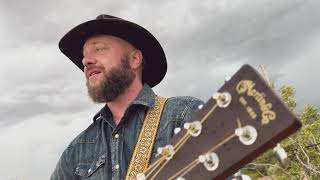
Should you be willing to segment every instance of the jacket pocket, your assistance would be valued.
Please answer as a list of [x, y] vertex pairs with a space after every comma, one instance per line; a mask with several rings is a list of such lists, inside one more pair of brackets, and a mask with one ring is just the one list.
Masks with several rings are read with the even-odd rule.
[[79, 163], [78, 164], [75, 171], [75, 174], [82, 177], [89, 177], [96, 172], [99, 168], [101, 166], [106, 163], [106, 154], [102, 154], [98, 159], [98, 160], [86, 163], [81, 162]]

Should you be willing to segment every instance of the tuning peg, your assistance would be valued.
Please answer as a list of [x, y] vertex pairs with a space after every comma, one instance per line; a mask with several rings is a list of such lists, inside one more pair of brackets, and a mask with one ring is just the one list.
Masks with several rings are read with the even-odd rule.
[[276, 157], [280, 163], [282, 167], [287, 167], [289, 164], [289, 160], [286, 152], [283, 147], [279, 144], [277, 144], [277, 146], [273, 148], [273, 152], [276, 156]]
[[174, 134], [178, 134], [181, 130], [181, 129], [182, 128], [178, 127], [174, 129]]
[[199, 162], [203, 163], [205, 167], [208, 171], [213, 171], [217, 169], [219, 164], [219, 159], [217, 154], [212, 152], [210, 152], [203, 155], [200, 155], [198, 158]]
[[199, 110], [203, 108], [203, 104], [200, 104], [198, 107]]
[[231, 103], [232, 97], [230, 93], [226, 92], [220, 93], [221, 92], [217, 92], [213, 94], [212, 98], [216, 100], [217, 101], [217, 105], [221, 108], [226, 108]]
[[166, 157], [167, 160], [173, 159], [172, 158], [174, 154], [174, 149], [172, 145], [167, 145], [164, 147], [160, 147], [157, 149], [157, 153], [156, 157], [157, 156], [161, 155]]
[[186, 122], [184, 125], [184, 129], [186, 129], [189, 134], [194, 137], [199, 136], [201, 132], [202, 128], [202, 125], [200, 121], [195, 121], [191, 122]]
[[136, 177], [137, 180], [146, 180], [146, 177], [144, 173], [138, 173]]
[[186, 180], [186, 179], [182, 177], [179, 177], [175, 180]]
[[232, 77], [228, 76], [225, 78], [225, 83], [229, 81], [231, 78]]
[[232, 176], [230, 176], [232, 177], [227, 179], [229, 180], [251, 180], [251, 177], [247, 175], [242, 173], [239, 171]]
[[238, 136], [240, 141], [245, 145], [251, 145], [256, 141], [257, 137], [257, 132], [255, 128], [256, 127], [250, 126], [252, 125], [249, 125], [235, 129], [235, 135]]

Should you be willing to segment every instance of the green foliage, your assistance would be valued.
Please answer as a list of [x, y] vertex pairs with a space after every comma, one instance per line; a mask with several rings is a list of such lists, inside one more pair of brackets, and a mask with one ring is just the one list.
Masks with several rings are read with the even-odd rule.
[[315, 122], [315, 121], [320, 119], [320, 114], [316, 108], [312, 105], [309, 105], [309, 104], [305, 106], [303, 110], [300, 114], [300, 118], [302, 122], [306, 123], [304, 124], [309, 124]]
[[295, 109], [297, 104], [295, 98], [294, 100], [295, 92], [295, 91], [293, 87], [291, 86], [282, 86], [280, 89], [280, 94], [282, 98], [282, 99], [288, 106], [290, 108], [293, 110]]
[[303, 125], [300, 131], [296, 133], [282, 142], [281, 145], [286, 151], [290, 160], [290, 164], [284, 167], [279, 163], [271, 150], [268, 151], [254, 161], [243, 168], [242, 172], [249, 175], [254, 179], [265, 178], [281, 180], [294, 179], [320, 179], [320, 112], [314, 105], [305, 105], [301, 112], [296, 111], [297, 103], [294, 96], [296, 92], [292, 86], [282, 86], [279, 91], [283, 100], [288, 106], [299, 118]]

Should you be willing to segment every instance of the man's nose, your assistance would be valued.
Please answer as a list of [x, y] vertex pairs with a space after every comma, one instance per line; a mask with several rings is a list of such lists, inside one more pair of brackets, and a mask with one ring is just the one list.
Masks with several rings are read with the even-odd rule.
[[85, 55], [82, 60], [82, 63], [84, 67], [86, 67], [91, 64], [95, 64], [96, 63], [96, 59], [92, 56], [88, 55]]

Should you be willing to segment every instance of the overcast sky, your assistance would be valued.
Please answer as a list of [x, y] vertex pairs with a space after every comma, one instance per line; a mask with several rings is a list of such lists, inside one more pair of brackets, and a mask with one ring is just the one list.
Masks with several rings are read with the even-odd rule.
[[102, 105], [93, 104], [87, 96], [84, 77], [81, 71], [58, 50], [58, 42], [65, 33], [78, 24], [93, 19], [101, 13], [113, 15], [138, 23], [148, 29], [160, 42], [165, 50], [168, 62], [168, 72], [163, 82], [154, 89], [157, 94], [167, 96], [188, 95], [197, 97], [205, 101], [223, 84], [225, 77], [230, 76], [244, 64], [248, 63], [258, 69], [260, 65], [264, 65], [270, 77], [278, 88], [285, 84], [295, 86], [299, 107], [307, 103], [312, 104], [319, 108], [320, 100], [318, 93], [320, 89], [318, 70], [320, 65], [320, 1], [316, 0], [212, 0], [144, 1], [72, 0], [58, 0], [46, 2], [42, 0], [23, 1], [13, 0], [0, 0], [0, 53], [1, 57], [0, 76], [1, 87], [0, 92], [0, 179], [6, 180], [14, 178], [30, 180], [39, 180], [48, 179], [62, 152], [73, 138], [92, 122], [92, 117]]

